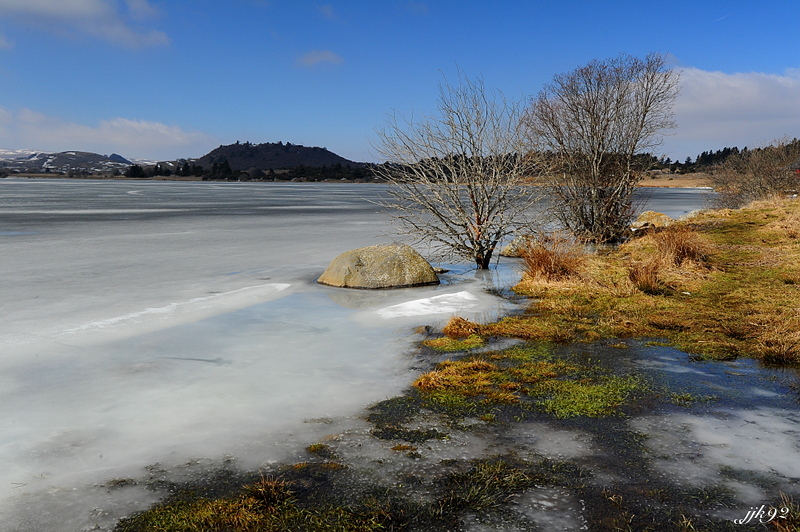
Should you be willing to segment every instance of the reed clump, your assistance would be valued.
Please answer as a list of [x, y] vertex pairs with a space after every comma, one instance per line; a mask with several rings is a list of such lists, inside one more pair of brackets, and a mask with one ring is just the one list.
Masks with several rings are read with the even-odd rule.
[[561, 235], [557, 234], [545, 238], [531, 239], [527, 248], [522, 252], [523, 266], [525, 275], [533, 279], [547, 282], [558, 281], [579, 277], [585, 266], [587, 253], [583, 247], [579, 245], [573, 240]]
[[628, 278], [637, 289], [647, 294], [655, 295], [663, 293], [667, 287], [662, 278], [661, 273], [664, 268], [662, 261], [657, 258], [652, 259], [640, 262], [632, 262], [629, 268]]
[[654, 241], [660, 260], [668, 264], [680, 266], [687, 260], [701, 265], [706, 261], [713, 251], [713, 246], [707, 238], [689, 226], [680, 224], [669, 226], [651, 236]]
[[476, 334], [480, 333], [480, 325], [458, 316], [453, 316], [443, 328], [442, 333], [449, 338], [456, 339], [463, 339]]

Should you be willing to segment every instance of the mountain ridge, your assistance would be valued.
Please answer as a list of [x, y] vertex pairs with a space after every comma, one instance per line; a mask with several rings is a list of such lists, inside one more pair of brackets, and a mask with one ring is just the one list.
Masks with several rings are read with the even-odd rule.
[[253, 144], [249, 142], [241, 143], [237, 141], [234, 145], [221, 145], [199, 158], [181, 158], [170, 161], [158, 161], [139, 159], [128, 159], [118, 154], [105, 155], [77, 150], [50, 152], [27, 149], [0, 149], [0, 171], [7, 173], [42, 173], [71, 174], [77, 172], [92, 174], [121, 174], [134, 165], [145, 167], [163, 167], [175, 170], [187, 162], [209, 171], [213, 168], [224, 165], [234, 172], [247, 172], [255, 169], [263, 171], [329, 167], [356, 168], [366, 167], [366, 163], [351, 161], [332, 152], [323, 147], [308, 147], [287, 142]]
[[76, 150], [57, 152], [46, 152], [26, 149], [12, 150], [0, 149], [0, 169], [7, 171], [18, 172], [65, 173], [78, 171], [92, 173], [114, 173], [118, 171], [124, 171], [134, 163], [118, 154], [104, 155]]
[[222, 145], [203, 156], [192, 161], [196, 164], [206, 167], [227, 162], [231, 169], [235, 171], [244, 171], [254, 168], [264, 171], [294, 168], [300, 166], [319, 168], [325, 166], [333, 166], [339, 164], [343, 166], [361, 166], [365, 164], [352, 161], [338, 155], [322, 147], [308, 147], [287, 142], [253, 144], [249, 142], [242, 143], [238, 142], [230, 145]]

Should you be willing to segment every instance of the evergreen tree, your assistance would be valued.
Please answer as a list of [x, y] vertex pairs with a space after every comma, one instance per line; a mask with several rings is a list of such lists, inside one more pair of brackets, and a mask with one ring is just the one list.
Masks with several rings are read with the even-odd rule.
[[125, 173], [125, 177], [134, 178], [143, 178], [147, 177], [146, 173], [143, 167], [139, 165], [135, 164], [127, 169]]

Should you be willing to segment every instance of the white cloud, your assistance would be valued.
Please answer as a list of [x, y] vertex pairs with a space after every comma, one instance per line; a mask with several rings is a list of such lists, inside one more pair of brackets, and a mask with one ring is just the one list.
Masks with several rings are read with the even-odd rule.
[[9, 41], [5, 35], [1, 33], [0, 34], [0, 50], [9, 50], [13, 48], [14, 46], [13, 42]]
[[325, 18], [329, 20], [336, 20], [337, 16], [333, 6], [329, 5], [321, 5], [317, 7], [318, 12]]
[[412, 14], [418, 16], [424, 16], [428, 14], [429, 9], [427, 3], [414, 1], [408, 1], [405, 6], [408, 11]]
[[134, 20], [139, 21], [156, 16], [159, 11], [146, 0], [124, 0], [128, 10], [124, 14], [120, 9], [120, 5], [112, 0], [0, 0], [0, 16], [5, 16], [24, 26], [42, 29], [63, 36], [86, 35], [119, 45], [134, 48], [168, 45], [170, 39], [163, 31], [136, 27], [130, 22]]
[[336, 65], [341, 64], [345, 61], [343, 58], [334, 52], [329, 50], [314, 50], [301, 55], [298, 62], [301, 66], [310, 67], [326, 63]]
[[105, 154], [118, 153], [126, 157], [158, 159], [162, 160], [202, 155], [220, 143], [210, 135], [197, 131], [188, 131], [176, 126], [170, 126], [157, 122], [117, 118], [101, 121], [95, 126], [74, 123], [27, 109], [12, 111], [0, 108], [0, 147], [11, 149], [33, 149], [47, 151], [81, 150]]
[[129, 12], [132, 18], [136, 20], [143, 20], [156, 17], [160, 14], [157, 8], [150, 4], [148, 0], [125, 0]]
[[702, 151], [719, 149], [728, 146], [758, 146], [783, 136], [800, 137], [800, 69], [792, 69], [781, 75], [754, 72], [729, 74], [692, 68], [682, 69], [681, 91], [674, 108], [678, 129], [666, 140], [664, 148], [669, 156], [694, 157]]

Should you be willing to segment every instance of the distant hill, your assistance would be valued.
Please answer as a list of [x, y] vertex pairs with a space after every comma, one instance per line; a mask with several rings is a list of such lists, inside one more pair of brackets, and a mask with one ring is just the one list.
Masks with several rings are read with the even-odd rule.
[[319, 168], [325, 166], [329, 167], [338, 164], [354, 167], [364, 165], [344, 158], [324, 148], [316, 147], [307, 147], [283, 142], [257, 144], [236, 142], [236, 144], [221, 146], [193, 162], [207, 169], [226, 160], [232, 171], [244, 171], [255, 168], [263, 171], [294, 168], [300, 166]]
[[294, 180], [303, 181], [348, 180], [358, 181], [374, 179], [367, 163], [354, 162], [320, 147], [308, 147], [284, 142], [255, 144], [238, 143], [220, 147], [197, 159], [180, 159], [173, 161], [130, 160], [117, 154], [105, 155], [80, 151], [69, 151], [53, 153], [30, 150], [12, 150], [0, 149], [0, 176], [20, 174], [52, 174], [56, 176], [125, 175], [129, 177], [176, 176], [218, 180]]
[[116, 153], [109, 156], [89, 152], [71, 151], [54, 153], [36, 152], [29, 150], [0, 150], [0, 169], [7, 171], [55, 173], [66, 173], [70, 171], [84, 171], [90, 173], [112, 173], [116, 171], [123, 171], [133, 163]]

